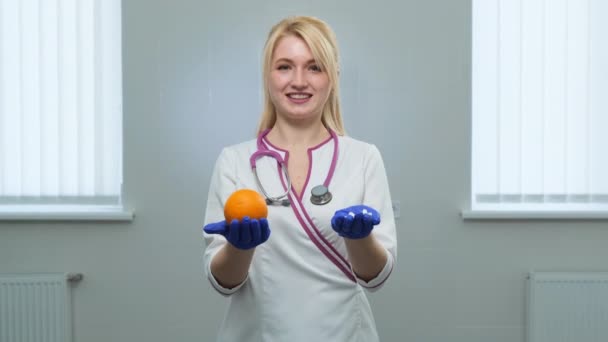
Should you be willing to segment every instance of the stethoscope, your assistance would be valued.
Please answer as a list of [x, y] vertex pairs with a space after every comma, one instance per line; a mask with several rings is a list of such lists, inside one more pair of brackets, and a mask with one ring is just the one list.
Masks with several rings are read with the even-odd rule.
[[[280, 154], [275, 151], [269, 149], [262, 139], [269, 133], [270, 129], [267, 129], [260, 134], [257, 139], [257, 151], [252, 154], [250, 158], [250, 163], [257, 185], [265, 197], [267, 205], [275, 205], [290, 206], [291, 202], [288, 196], [291, 191], [292, 186], [285, 161]], [[286, 181], [286, 188], [285, 192], [278, 196], [273, 197], [267, 193], [261, 182], [257, 172], [256, 161], [263, 156], [268, 156], [275, 159], [279, 164]], [[311, 189], [311, 193], [310, 202], [316, 205], [324, 205], [330, 202], [333, 197], [328, 187], [335, 169], [338, 157], [338, 136], [331, 130], [329, 130], [334, 146], [333, 156], [329, 171], [324, 183], [316, 186]]]

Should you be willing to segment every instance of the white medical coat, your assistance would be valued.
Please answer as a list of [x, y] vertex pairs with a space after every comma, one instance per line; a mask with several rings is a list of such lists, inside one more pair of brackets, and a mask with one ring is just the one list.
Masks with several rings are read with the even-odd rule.
[[[291, 207], [269, 206], [268, 220], [271, 233], [267, 242], [256, 248], [246, 281], [231, 289], [222, 287], [210, 272], [210, 260], [227, 241], [223, 236], [205, 234], [204, 269], [211, 284], [219, 292], [229, 298], [228, 307], [218, 335], [218, 342], [247, 342], [252, 341], [275, 342], [322, 341], [333, 342], [378, 341], [375, 323], [364, 289], [374, 291], [381, 287], [392, 271], [397, 254], [396, 230], [387, 178], [381, 155], [376, 146], [340, 135], [338, 158], [334, 174], [328, 187], [334, 196], [328, 204], [319, 206], [310, 203], [310, 192], [313, 187], [324, 182], [328, 174], [334, 153], [334, 142], [331, 138], [317, 146], [309, 149], [310, 166], [307, 180], [300, 199], [291, 191]], [[382, 221], [371, 231], [387, 252], [387, 264], [374, 280], [367, 282], [355, 277], [348, 262], [348, 255], [343, 238], [336, 234], [331, 227], [331, 218], [337, 210], [362, 203], [378, 210]], [[249, 163], [249, 158], [257, 149], [256, 140], [253, 140], [223, 149], [216, 163], [211, 181], [205, 219], [205, 224], [224, 220], [223, 209], [226, 200], [234, 190], [245, 188], [259, 190]], [[285, 183], [274, 158], [263, 156], [256, 161], [258, 174], [269, 196], [277, 196], [284, 193]], [[271, 145], [264, 139], [269, 149], [276, 151], [289, 163], [289, 153]]]

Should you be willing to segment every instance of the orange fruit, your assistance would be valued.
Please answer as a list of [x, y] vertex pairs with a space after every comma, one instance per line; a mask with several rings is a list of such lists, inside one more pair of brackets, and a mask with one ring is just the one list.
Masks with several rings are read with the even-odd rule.
[[246, 189], [240, 189], [231, 194], [227, 200], [224, 207], [224, 214], [225, 218], [228, 223], [235, 219], [241, 221], [246, 215], [251, 219], [267, 218], [268, 209], [264, 197], [254, 190]]

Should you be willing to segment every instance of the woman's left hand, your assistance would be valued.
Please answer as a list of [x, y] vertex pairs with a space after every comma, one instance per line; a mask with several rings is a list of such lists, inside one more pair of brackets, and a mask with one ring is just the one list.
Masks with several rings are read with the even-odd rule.
[[361, 239], [367, 237], [371, 232], [374, 226], [380, 223], [380, 215], [376, 209], [363, 205], [356, 205], [336, 211], [331, 220], [331, 225], [334, 230], [339, 235], [345, 238], [354, 239]]

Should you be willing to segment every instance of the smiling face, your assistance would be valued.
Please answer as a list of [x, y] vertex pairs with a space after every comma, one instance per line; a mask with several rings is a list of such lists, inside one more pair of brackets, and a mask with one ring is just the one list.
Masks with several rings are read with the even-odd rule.
[[322, 112], [331, 90], [329, 78], [326, 72], [320, 65], [316, 63], [309, 47], [301, 38], [292, 35], [288, 35], [280, 39], [275, 48], [268, 77], [268, 89], [271, 100], [275, 106], [278, 119], [285, 119], [289, 121], [308, 122], [321, 119]]

